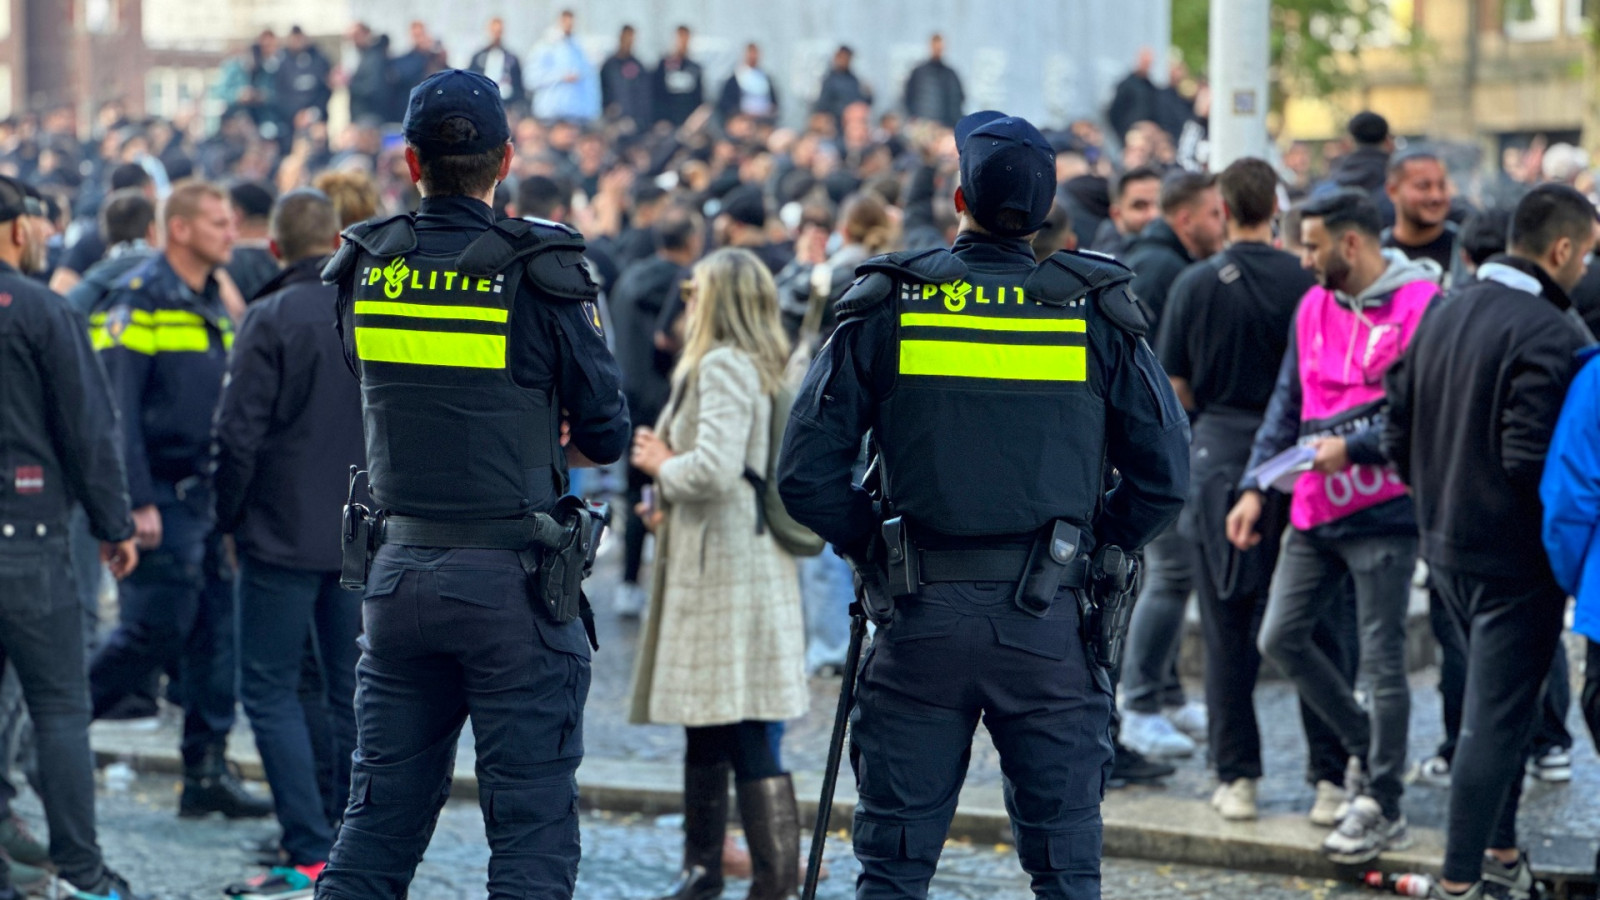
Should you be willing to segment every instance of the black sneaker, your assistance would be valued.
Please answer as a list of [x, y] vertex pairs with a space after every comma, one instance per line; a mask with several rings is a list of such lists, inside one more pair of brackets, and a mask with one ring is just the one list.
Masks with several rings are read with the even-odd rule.
[[126, 879], [108, 868], [104, 868], [101, 878], [88, 887], [69, 886], [69, 892], [62, 895], [70, 900], [148, 900], [132, 891]]
[[211, 751], [200, 764], [186, 771], [180, 802], [179, 817], [196, 819], [217, 811], [230, 819], [267, 817], [273, 813], [274, 808], [270, 800], [258, 797], [247, 790], [231, 766], [224, 761], [219, 751]]
[[1117, 741], [1114, 745], [1114, 756], [1112, 772], [1107, 784], [1108, 787], [1119, 788], [1131, 783], [1151, 783], [1174, 774], [1176, 770], [1175, 766], [1151, 760]]

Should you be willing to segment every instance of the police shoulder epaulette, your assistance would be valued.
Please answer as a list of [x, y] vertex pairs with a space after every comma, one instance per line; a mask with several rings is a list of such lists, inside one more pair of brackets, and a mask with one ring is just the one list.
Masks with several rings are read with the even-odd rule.
[[541, 220], [505, 219], [496, 223], [467, 246], [457, 259], [457, 268], [465, 274], [485, 277], [502, 272], [520, 261], [525, 261], [527, 282], [545, 298], [563, 301], [592, 301], [598, 292], [583, 261], [584, 241], [580, 233], [563, 224]]
[[878, 305], [894, 293], [895, 279], [882, 271], [870, 271], [858, 276], [835, 304], [835, 316], [841, 320], [857, 316]]
[[904, 251], [872, 257], [859, 265], [856, 270], [858, 276], [879, 271], [895, 280], [932, 284], [945, 284], [964, 279], [967, 275], [967, 266], [948, 249], [934, 248], [920, 251]]
[[415, 250], [417, 245], [413, 215], [401, 214], [383, 220], [358, 222], [341, 232], [342, 244], [322, 271], [322, 278], [325, 283], [337, 283], [353, 272], [358, 256], [363, 252], [382, 258], [402, 256]]
[[1066, 306], [1086, 298], [1092, 299], [1100, 311], [1118, 328], [1136, 336], [1144, 336], [1148, 331], [1148, 326], [1129, 289], [1135, 273], [1128, 267], [1109, 257], [1098, 254], [1067, 251], [1058, 251], [1039, 264], [1023, 285], [1026, 296], [1049, 305]]

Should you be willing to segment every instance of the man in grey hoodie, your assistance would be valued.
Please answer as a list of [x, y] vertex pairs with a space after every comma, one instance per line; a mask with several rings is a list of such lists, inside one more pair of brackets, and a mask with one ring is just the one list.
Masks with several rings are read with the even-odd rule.
[[80, 281], [70, 289], [66, 296], [70, 306], [86, 317], [122, 276], [155, 254], [157, 241], [156, 208], [141, 188], [125, 188], [117, 191], [108, 196], [100, 211], [99, 220], [100, 231], [109, 246], [105, 257], [91, 266]]

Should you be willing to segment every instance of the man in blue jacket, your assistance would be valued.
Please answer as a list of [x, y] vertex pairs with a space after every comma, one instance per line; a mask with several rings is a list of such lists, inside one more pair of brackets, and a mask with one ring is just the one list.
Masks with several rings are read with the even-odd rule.
[[1582, 367], [1570, 388], [1548, 452], [1540, 492], [1544, 508], [1543, 535], [1552, 570], [1561, 588], [1577, 598], [1573, 630], [1587, 638], [1586, 678], [1582, 694], [1582, 711], [1596, 743], [1600, 745], [1600, 541], [1597, 537], [1597, 525], [1600, 521], [1600, 364], [1593, 361], [1600, 356], [1600, 347], [1590, 347], [1581, 354]]

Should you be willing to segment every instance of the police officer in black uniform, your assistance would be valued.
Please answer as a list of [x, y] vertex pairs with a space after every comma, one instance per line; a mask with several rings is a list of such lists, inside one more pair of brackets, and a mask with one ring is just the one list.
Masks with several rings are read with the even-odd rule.
[[[850, 751], [860, 797], [852, 837], [862, 868], [857, 898], [926, 897], [966, 770], [974, 728], [982, 715], [1000, 754], [1018, 854], [1037, 896], [1089, 900], [1099, 897], [1100, 803], [1113, 755], [1108, 731], [1113, 697], [1095, 622], [1100, 609], [1084, 591], [1115, 566], [1116, 551], [1135, 551], [1176, 517], [1187, 488], [1188, 419], [1143, 337], [1145, 325], [1126, 287], [1133, 273], [1108, 258], [1061, 252], [1036, 265], [1027, 238], [1045, 224], [1055, 187], [1051, 146], [1029, 122], [992, 111], [968, 115], [956, 126], [962, 184], [953, 197], [963, 225], [953, 248], [869, 259], [837, 308], [841, 324], [808, 373], [788, 425], [778, 477], [788, 512], [851, 557], [864, 581], [897, 596], [893, 610], [874, 609], [880, 627], [860, 672]], [[850, 482], [851, 465], [869, 428], [877, 455], [881, 501]], [[1103, 493], [1109, 466], [1117, 471], [1115, 487]]]
[[568, 594], [546, 576], [563, 571], [567, 555], [529, 539], [565, 507], [568, 462], [614, 462], [628, 445], [630, 429], [617, 366], [607, 350], [579, 234], [554, 222], [496, 219], [489, 204], [513, 157], [498, 87], [482, 75], [450, 69], [413, 88], [404, 122], [406, 158], [423, 197], [418, 213], [352, 226], [323, 277], [339, 285], [339, 317], [347, 354], [360, 379], [372, 496], [383, 511], [373, 533], [378, 548], [365, 583], [363, 653], [357, 669], [358, 738], [349, 807], [316, 896], [354, 900], [404, 897], [446, 796], [461, 726], [471, 715], [483, 812], [491, 850], [489, 898], [571, 897], [579, 858], [576, 770], [582, 757], [581, 719], [590, 679], [589, 643]]
[[[89, 342], [85, 325], [63, 299], [23, 273], [42, 271], [44, 242], [30, 218], [30, 201], [19, 182], [0, 176], [0, 664], [14, 663], [34, 728], [40, 776], [38, 781], [50, 834], [50, 857], [60, 874], [86, 897], [133, 897], [125, 880], [104, 865], [95, 830], [93, 761], [88, 738], [90, 707], [82, 609], [75, 591], [66, 524], [74, 503], [83, 505], [91, 533], [101, 542], [100, 555], [118, 579], [132, 573], [138, 562], [117, 414], [104, 371]], [[4, 859], [0, 857], [0, 900], [16, 898]]]

